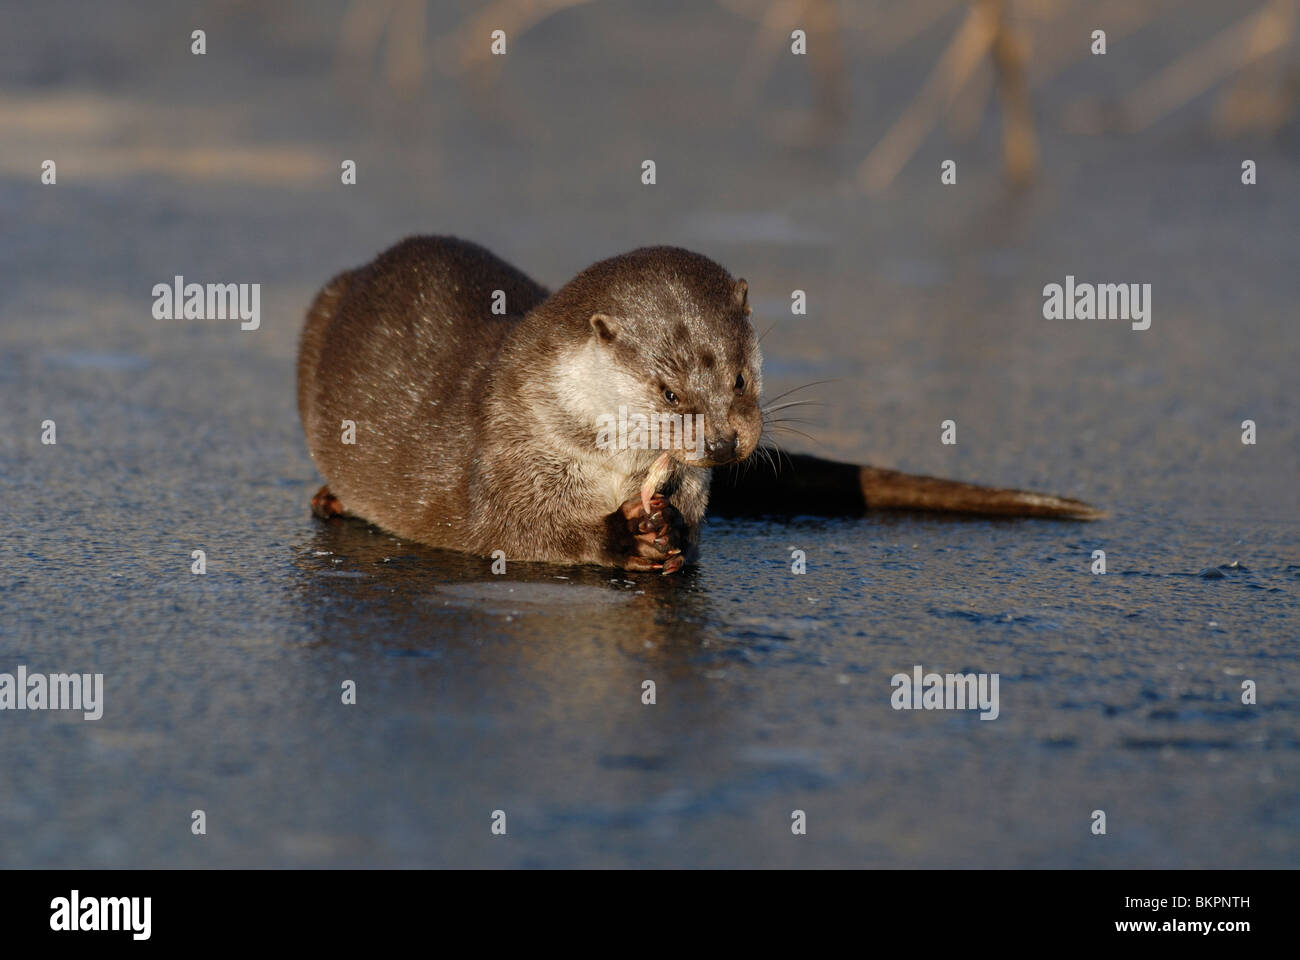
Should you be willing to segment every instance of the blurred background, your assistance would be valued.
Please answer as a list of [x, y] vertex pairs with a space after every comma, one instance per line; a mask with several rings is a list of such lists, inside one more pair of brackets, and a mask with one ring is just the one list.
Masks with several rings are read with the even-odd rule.
[[[1296, 271], [1300, 76], [1295, 2], [988, 0], [630, 2], [626, 0], [81, 3], [0, 3], [0, 669], [105, 671], [106, 718], [93, 724], [35, 713], [0, 716], [0, 798], [0, 865], [319, 865], [1295, 866], [1300, 672]], [[315, 525], [305, 509], [316, 479], [297, 422], [292, 368], [303, 312], [319, 285], [411, 233], [452, 233], [481, 243], [553, 288], [594, 260], [653, 242], [689, 246], [749, 280], [770, 395], [817, 380], [805, 436], [777, 437], [789, 450], [1078, 497], [1110, 509], [1112, 519], [1090, 525], [901, 518], [713, 525], [700, 568], [674, 586], [522, 564], [494, 579], [478, 561], [424, 551], [363, 527]], [[1001, 719], [890, 711], [888, 677], [913, 666], [1002, 673]], [[245, 333], [231, 320], [154, 320], [150, 289], [180, 273], [188, 282], [261, 283], [262, 328]], [[1152, 284], [1152, 322], [1043, 320], [1042, 288], [1071, 274], [1082, 282]], [[488, 813], [512, 814], [510, 843], [488, 836]], [[810, 810], [810, 835], [790, 837], [789, 810]], [[640, 682], [660, 679], [660, 706], [640, 705]], [[358, 680], [358, 706], [337, 705], [341, 679]], [[1110, 836], [1091, 837], [1089, 813], [1108, 809]], [[189, 835], [194, 808], [208, 810], [210, 836]], [[809, 574], [789, 574], [792, 548], [808, 551]], [[1239, 703], [1244, 678], [1259, 681], [1259, 705]], [[188, 572], [192, 549], [208, 551], [208, 575]], [[958, 445], [939, 444], [940, 422], [957, 420]], [[58, 445], [40, 444], [42, 420], [58, 422]], [[1108, 575], [1089, 573], [1094, 549], [1108, 551]], [[791, 315], [791, 291], [807, 292], [808, 314]], [[1258, 444], [1240, 443], [1244, 419], [1258, 423]], [[495, 29], [505, 30], [507, 55], [489, 53]]]

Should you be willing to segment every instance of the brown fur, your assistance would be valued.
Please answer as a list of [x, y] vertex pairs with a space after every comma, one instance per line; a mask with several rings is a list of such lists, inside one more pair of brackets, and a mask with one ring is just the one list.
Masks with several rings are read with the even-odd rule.
[[[308, 313], [298, 360], [298, 406], [311, 455], [327, 482], [312, 503], [318, 516], [358, 516], [408, 540], [485, 555], [501, 549], [509, 559], [591, 563], [672, 572], [694, 556], [710, 494], [710, 468], [746, 459], [761, 440], [761, 359], [751, 323], [745, 283], [701, 255], [670, 247], [645, 248], [590, 266], [554, 294], [478, 245], [448, 237], [417, 237], [401, 242], [364, 267], [338, 275], [318, 294]], [[1066, 517], [1096, 515], [1085, 503], [797, 457], [799, 469], [772, 476], [759, 471], [724, 471], [719, 507], [729, 513], [859, 513], [874, 506]], [[670, 470], [651, 503], [637, 494], [660, 450], [597, 450], [596, 417], [622, 406], [641, 411], [704, 415], [709, 453], [699, 461], [673, 450]], [[505, 291], [507, 316], [490, 313], [495, 290]], [[355, 444], [342, 443], [343, 420], [355, 422]]]
[[[299, 357], [299, 406], [311, 454], [340, 508], [410, 540], [487, 555], [502, 549], [510, 559], [592, 562], [634, 568], [675, 568], [693, 553], [707, 501], [708, 463], [676, 462], [662, 490], [672, 499], [665, 519], [630, 506], [659, 451], [595, 449], [597, 412], [616, 414], [620, 403], [651, 410], [669, 385], [679, 398], [676, 413], [702, 413], [719, 438], [735, 434], [741, 455], [750, 454], [761, 435], [759, 358], [743, 295], [727, 272], [703, 257], [673, 248], [648, 248], [595, 264], [549, 298], [543, 288], [481, 247], [451, 238], [423, 237], [403, 241], [366, 266], [334, 278], [317, 297], [308, 314]], [[495, 289], [505, 290], [508, 316], [490, 314]], [[703, 343], [715, 354], [715, 370], [706, 370], [695, 362]], [[356, 422], [356, 444], [341, 443], [343, 420]], [[739, 394], [730, 388], [739, 368], [746, 370], [746, 389]]]

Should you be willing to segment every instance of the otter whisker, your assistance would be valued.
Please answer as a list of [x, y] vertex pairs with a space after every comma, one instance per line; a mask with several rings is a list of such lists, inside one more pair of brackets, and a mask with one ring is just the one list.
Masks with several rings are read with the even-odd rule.
[[790, 463], [793, 470], [793, 463], [786, 452], [778, 442], [769, 438], [767, 444], [764, 449], [769, 461], [773, 466], [774, 476], [779, 476], [781, 468], [781, 458], [785, 457], [786, 461]]
[[812, 405], [815, 406], [826, 406], [823, 402], [817, 401], [806, 400], [802, 401], [792, 401], [774, 406], [767, 406], [760, 408], [764, 414], [777, 412], [791, 407]]
[[[763, 443], [759, 443], [744, 460], [732, 465], [732, 474], [733, 486], [735, 480], [745, 477], [754, 466], [759, 463], [765, 463], [772, 466], [770, 453]], [[739, 472], [739, 478], [735, 475]]]
[[768, 400], [769, 405], [795, 392], [806, 389], [813, 386], [828, 384], [836, 382], [836, 378], [826, 380], [814, 381], [788, 390]]
[[824, 403], [820, 403], [815, 401], [801, 401], [796, 403], [781, 403], [781, 405], [773, 407], [764, 407], [762, 411], [763, 419], [766, 419], [773, 414], [779, 414], [784, 410], [792, 410], [793, 407], [825, 407]]
[[775, 426], [772, 428], [779, 431], [783, 430], [806, 438], [816, 444], [821, 445], [821, 441], [806, 432], [786, 426]]
[[779, 476], [781, 469], [781, 464], [780, 459], [781, 453], [779, 447], [774, 447], [764, 448], [764, 455], [767, 461], [773, 470], [774, 476]]

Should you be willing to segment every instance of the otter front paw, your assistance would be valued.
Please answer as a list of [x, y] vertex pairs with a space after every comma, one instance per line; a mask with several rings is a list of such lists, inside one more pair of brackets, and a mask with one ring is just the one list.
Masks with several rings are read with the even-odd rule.
[[685, 564], [684, 552], [689, 542], [687, 525], [679, 512], [661, 495], [656, 494], [648, 501], [649, 513], [639, 496], [627, 501], [608, 518], [610, 535], [609, 550], [614, 564], [630, 571], [645, 571], [656, 570], [666, 575], [680, 570]]

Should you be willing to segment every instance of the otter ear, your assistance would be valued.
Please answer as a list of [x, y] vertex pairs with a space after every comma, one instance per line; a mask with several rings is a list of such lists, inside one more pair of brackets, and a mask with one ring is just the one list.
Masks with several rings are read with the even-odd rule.
[[591, 315], [590, 324], [598, 339], [604, 343], [609, 343], [616, 339], [618, 330], [617, 325], [609, 316], [599, 313]]
[[748, 303], [747, 296], [748, 287], [747, 282], [743, 279], [738, 279], [735, 283], [733, 290], [733, 297], [736, 303], [743, 311], [746, 317], [751, 315], [751, 309]]

